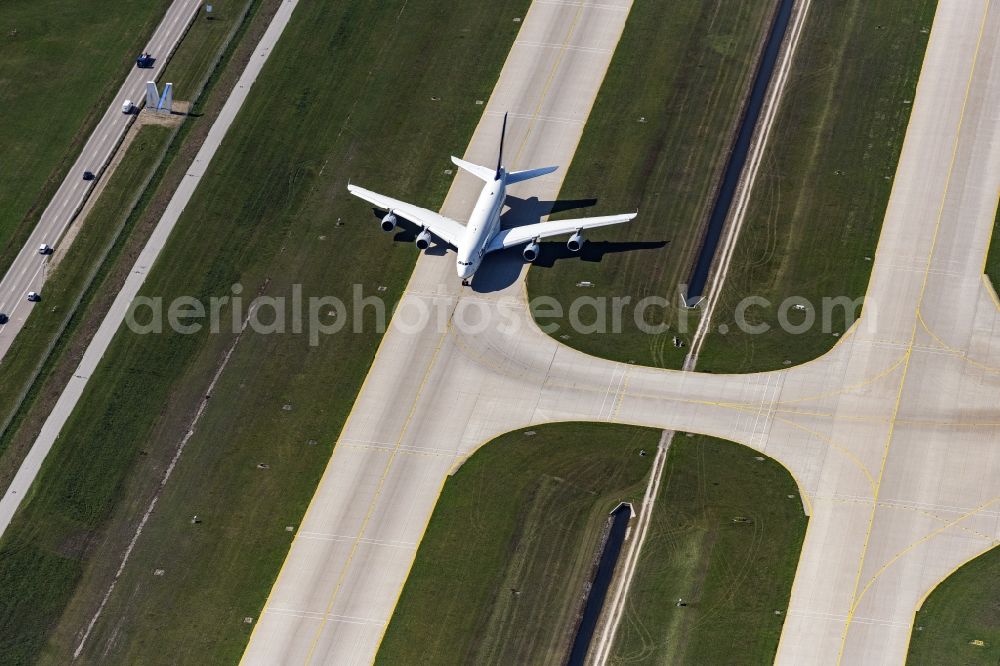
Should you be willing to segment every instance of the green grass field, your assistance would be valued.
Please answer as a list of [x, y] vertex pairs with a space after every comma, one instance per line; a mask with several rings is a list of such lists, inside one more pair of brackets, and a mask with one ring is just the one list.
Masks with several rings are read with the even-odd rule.
[[[621, 501], [641, 502], [660, 430], [592, 423], [567, 423], [538, 426], [533, 437], [519, 430], [496, 438], [473, 455], [446, 483], [377, 656], [378, 664], [558, 664], [566, 661], [584, 596], [609, 512]], [[641, 448], [651, 455], [639, 456]]]
[[69, 3], [56, 0], [8, 0], [0, 4], [0, 107], [4, 111], [0, 125], [0, 144], [4, 150], [4, 187], [0, 189], [0, 272], [4, 271], [24, 241], [81, 149], [87, 137], [134, 64], [134, 60], [170, 4], [169, 0], [128, 0], [111, 4]]
[[[516, 430], [485, 445], [446, 483], [380, 650], [378, 663], [563, 663], [574, 626], [574, 613], [606, 513], [621, 500], [642, 498], [651, 458], [636, 455], [641, 447], [652, 453], [659, 439], [659, 430], [601, 424], [570, 423], [542, 425], [531, 438]], [[739, 445], [707, 437], [674, 436], [656, 508], [611, 659], [614, 664], [767, 664], [773, 661], [806, 524], [795, 482], [779, 464]], [[678, 597], [688, 605], [676, 607]]]
[[203, 7], [183, 40], [183, 47], [178, 49], [167, 65], [160, 80], [161, 86], [167, 82], [173, 83], [175, 100], [191, 101], [204, 83], [204, 78], [213, 68], [221, 47], [226, 43], [229, 36], [242, 22], [245, 13], [254, 0], [214, 0], [210, 3], [213, 7], [212, 20], [207, 19]]
[[[778, 322], [779, 306], [788, 297], [803, 297], [821, 314], [824, 297], [858, 299], [864, 295], [911, 107], [937, 0], [888, 0], [876, 3], [853, 0], [835, 5], [812, 3], [781, 109], [759, 173], [740, 239], [699, 362], [699, 370], [715, 372], [766, 371], [816, 358], [830, 349], [848, 325], [840, 309], [825, 328], [821, 321], [801, 335], [782, 331]], [[747, 322], [771, 326], [771, 331], [758, 335], [741, 332], [734, 319], [739, 301], [750, 294], [765, 297], [772, 305], [748, 309]], [[724, 335], [715, 331], [724, 323], [730, 330]], [[792, 312], [791, 323], [801, 323]]]
[[[741, 445], [705, 436], [677, 435], [673, 438], [656, 507], [609, 663], [747, 665], [773, 663], [807, 523], [796, 483], [781, 465]], [[687, 606], [676, 606], [678, 598]]]
[[[698, 367], [711, 372], [743, 372], [773, 369], [819, 356], [831, 347], [845, 327], [842, 314], [825, 332], [819, 325], [798, 336], [777, 329], [778, 307], [785, 298], [798, 295], [814, 302], [818, 312], [824, 296], [863, 296], [892, 181], [936, 1], [851, 2], [811, 5], [781, 109], [750, 202], [748, 214]], [[690, 52], [668, 53], [665, 44], [651, 50], [641, 31], [657, 29], [658, 21], [636, 18], [654, 12], [674, 13], [673, 5], [659, 9], [638, 4], [627, 28], [634, 36], [622, 40], [562, 192], [562, 197], [598, 196], [619, 208], [638, 207], [641, 214], [626, 232], [612, 228], [594, 239], [670, 240], [666, 248], [607, 255], [599, 262], [575, 260], [557, 262], [554, 268], [533, 267], [529, 273], [530, 294], [554, 293], [565, 302], [578, 295], [632, 296], [633, 304], [646, 295], [660, 295], [675, 303], [692, 266], [701, 222], [707, 214], [721, 154], [729, 144], [711, 143], [734, 110], [745, 65], [731, 57], [723, 59], [700, 44], [718, 45], [721, 37], [710, 29], [688, 29], [694, 40]], [[660, 336], [640, 331], [627, 315], [623, 333], [574, 335], [565, 342], [593, 355], [656, 366], [679, 367], [688, 349], [671, 346], [674, 335], [687, 340], [694, 331], [696, 315], [684, 326], [675, 307], [665, 313], [649, 310], [647, 322], [663, 316], [672, 329]], [[719, 78], [679, 84], [660, 74], [666, 60], [684, 72], [731, 72], [722, 89], [732, 94], [727, 107], [709, 91], [719, 91]], [[738, 302], [751, 294], [769, 299], [770, 308], [750, 307], [747, 321], [773, 326], [766, 335], [742, 334], [733, 321]], [[730, 35], [743, 41], [729, 53], [743, 53], [762, 33], [753, 20], [736, 21], [738, 11], [729, 11]], [[660, 105], [634, 105], [635, 96], [621, 94], [638, 76], [650, 81]], [[712, 133], [704, 137], [702, 123], [722, 113]], [[597, 285], [583, 292], [574, 285], [585, 279]], [[726, 336], [715, 332], [721, 323], [730, 328]], [[712, 2], [700, 5], [707, 14]], [[702, 90], [691, 100], [686, 93]]]
[[[994, 548], [960, 568], [935, 589], [916, 613], [907, 660], [908, 666], [935, 666], [939, 664], [952, 664], [956, 666], [996, 666], [1000, 661], [1000, 604], [997, 593], [997, 582], [1000, 578], [1000, 549]], [[972, 641], [982, 641], [984, 645], [977, 645]]]
[[[633, 305], [647, 296], [665, 297], [675, 307], [679, 297], [678, 285], [686, 281], [700, 244], [698, 230], [707, 217], [751, 80], [755, 61], [776, 1], [733, 3], [722, 0], [684, 0], [680, 2], [639, 2], [632, 10], [561, 191], [559, 199], [599, 199], [592, 209], [569, 211], [562, 216], [609, 214], [638, 209], [639, 217], [628, 225], [587, 232], [590, 242], [577, 257], [560, 259], [552, 266], [534, 265], [528, 273], [529, 296], [553, 295], [566, 306], [579, 295], [603, 298], [630, 295]], [[672, 322], [672, 331], [658, 336], [641, 332], [633, 322], [634, 308], [627, 308], [622, 333], [581, 335], [569, 330], [568, 321], [546, 319], [561, 327], [550, 333], [568, 345], [599, 356], [648, 365], [679, 367], [687, 350], [675, 348], [670, 341], [676, 332], [675, 311], [653, 306], [644, 317], [651, 323]], [[650, 247], [606, 254], [597, 261], [603, 242], [651, 243]], [[588, 280], [595, 286], [584, 290], [575, 285]], [[547, 248], [561, 248], [561, 242], [552, 242]]]
[[[148, 281], [145, 294], [228, 295], [232, 283], [242, 282], [248, 294], [289, 295], [293, 284], [302, 284], [306, 294], [349, 296], [354, 282], [391, 300], [399, 296], [417, 255], [413, 247], [378, 235], [375, 218], [344, 191], [348, 176], [435, 207], [449, 188], [447, 154], [462, 152], [481, 113], [474, 100], [487, 98], [519, 25], [508, 18], [523, 15], [527, 2], [453, 4], [442, 0], [415, 8], [360, 1], [340, 4], [301, 4], [256, 85], [269, 93], [251, 95]], [[257, 616], [290, 542], [291, 532], [306, 506], [374, 352], [379, 335], [370, 332], [325, 337], [313, 348], [305, 335], [246, 335], [241, 339], [116, 588], [80, 660], [154, 661], [168, 653], [174, 662], [236, 661], [252, 628], [242, 618]], [[229, 331], [219, 335], [119, 335], [43, 469], [35, 492], [0, 543], [0, 647], [26, 661], [42, 651], [43, 661], [64, 663], [108, 587], [123, 551], [234, 337]], [[203, 523], [189, 523], [195, 512]]]

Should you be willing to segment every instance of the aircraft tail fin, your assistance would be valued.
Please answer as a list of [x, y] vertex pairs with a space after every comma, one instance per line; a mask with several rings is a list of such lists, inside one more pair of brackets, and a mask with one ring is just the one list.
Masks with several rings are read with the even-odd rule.
[[502, 157], [505, 134], [508, 113], [505, 112], [502, 129], [496, 170], [494, 180], [500, 180], [503, 167], [502, 162]]
[[[502, 130], [496, 170], [471, 163], [454, 156], [451, 157], [452, 162], [460, 168], [476, 176], [485, 182], [497, 181], [502, 177], [503, 167], [502, 157], [507, 118], [507, 114], [505, 113]], [[559, 167], [552, 166], [512, 172], [506, 174], [506, 184], [513, 184], [554, 172]]]

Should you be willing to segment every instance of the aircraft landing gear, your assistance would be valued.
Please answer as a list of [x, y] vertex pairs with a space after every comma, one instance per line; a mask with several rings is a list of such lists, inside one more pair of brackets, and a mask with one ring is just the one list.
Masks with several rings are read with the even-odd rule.
[[470, 281], [467, 279], [462, 279], [462, 286], [466, 287], [470, 285]]

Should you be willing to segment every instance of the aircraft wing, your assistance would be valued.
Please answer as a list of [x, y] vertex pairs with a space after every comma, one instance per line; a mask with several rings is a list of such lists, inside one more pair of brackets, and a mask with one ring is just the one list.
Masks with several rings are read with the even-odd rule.
[[502, 230], [495, 236], [488, 247], [488, 251], [494, 251], [511, 247], [537, 239], [575, 232], [579, 230], [628, 222], [636, 217], [637, 213], [572, 219], [544, 222]]
[[376, 207], [389, 211], [427, 229], [437, 237], [456, 248], [463, 237], [465, 232], [465, 226], [456, 221], [427, 209], [423, 208], [349, 184], [348, 189], [350, 193], [372, 204]]

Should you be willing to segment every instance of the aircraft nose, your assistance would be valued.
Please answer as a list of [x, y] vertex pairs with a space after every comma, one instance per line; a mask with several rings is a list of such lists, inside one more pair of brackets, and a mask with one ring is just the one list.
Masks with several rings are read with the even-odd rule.
[[456, 264], [456, 269], [458, 277], [464, 280], [468, 279], [472, 277], [472, 268], [473, 267], [459, 264]]

